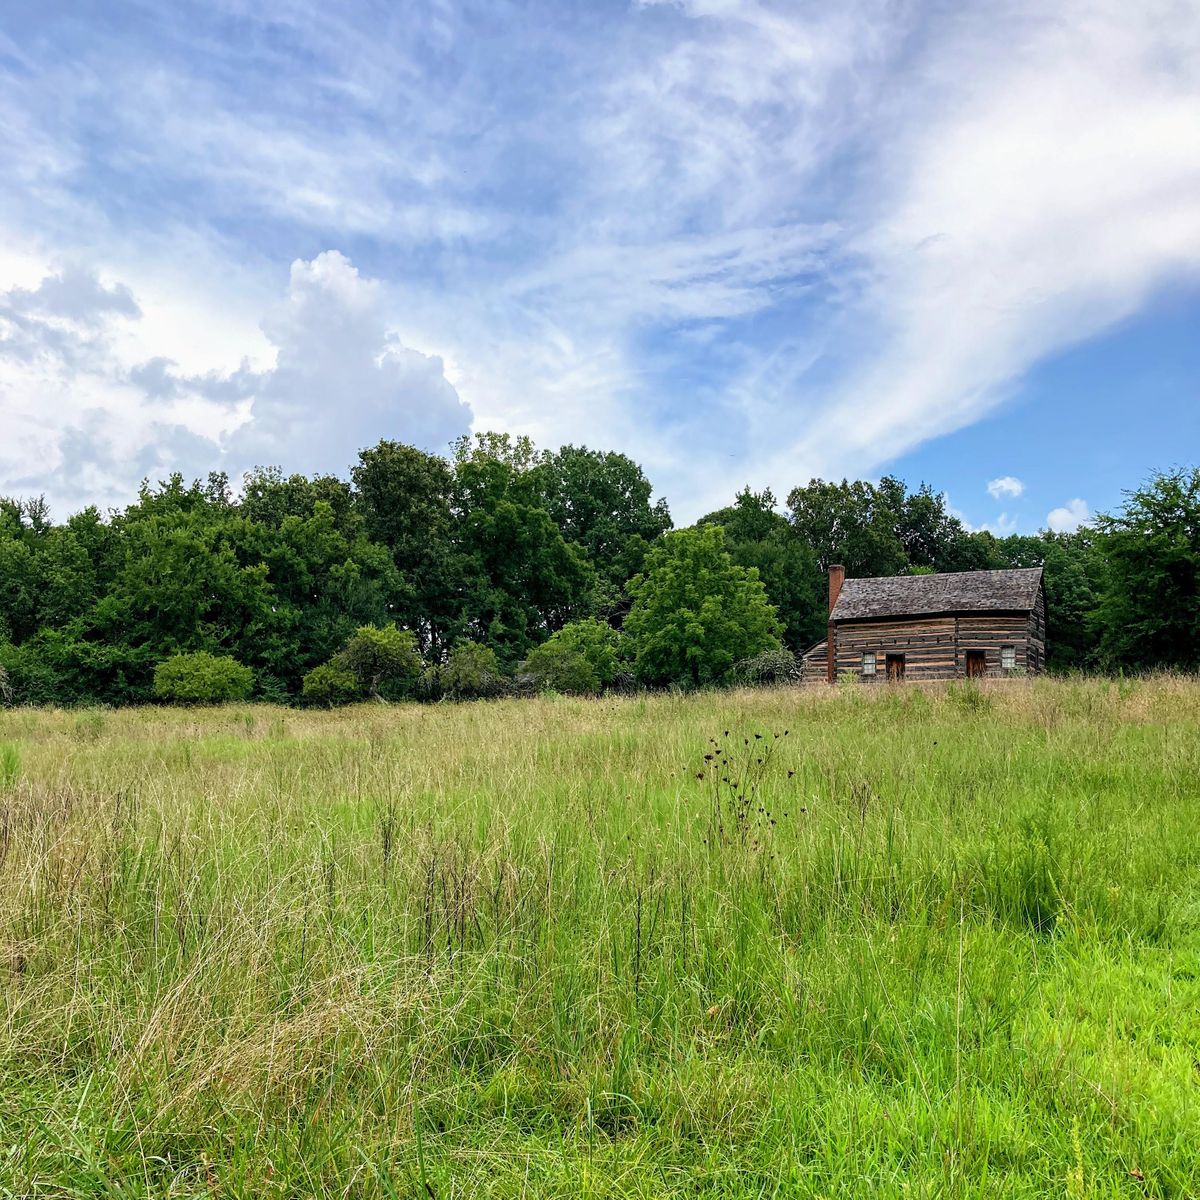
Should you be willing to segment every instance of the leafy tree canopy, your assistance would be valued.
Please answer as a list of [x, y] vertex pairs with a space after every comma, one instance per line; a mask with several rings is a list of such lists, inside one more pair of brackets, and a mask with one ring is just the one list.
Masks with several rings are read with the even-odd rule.
[[1099, 544], [1107, 564], [1098, 612], [1101, 654], [1107, 663], [1149, 667], [1169, 666], [1193, 670], [1200, 667], [1200, 467], [1156, 474], [1145, 486], [1128, 493], [1121, 512], [1098, 518]]
[[713, 524], [668, 534], [648, 553], [645, 573], [634, 577], [627, 586], [634, 600], [625, 624], [638, 676], [646, 682], [700, 684], [720, 682], [728, 676], [735, 663], [769, 649], [780, 647], [782, 627], [755, 568], [738, 567], [725, 549], [724, 529]]

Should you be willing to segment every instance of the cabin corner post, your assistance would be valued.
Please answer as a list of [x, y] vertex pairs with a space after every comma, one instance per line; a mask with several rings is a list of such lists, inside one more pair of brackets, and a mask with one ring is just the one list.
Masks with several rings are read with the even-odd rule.
[[845, 566], [838, 564], [830, 565], [828, 573], [829, 585], [829, 617], [827, 627], [827, 681], [830, 685], [836, 682], [837, 668], [836, 629], [832, 617], [845, 577]]

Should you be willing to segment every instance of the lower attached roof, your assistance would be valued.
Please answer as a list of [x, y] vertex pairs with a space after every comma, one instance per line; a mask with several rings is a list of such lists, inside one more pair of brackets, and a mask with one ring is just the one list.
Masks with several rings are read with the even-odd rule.
[[833, 622], [894, 617], [923, 616], [956, 612], [1031, 611], [1035, 607], [1044, 569], [1030, 568], [871, 578], [845, 579], [830, 618]]

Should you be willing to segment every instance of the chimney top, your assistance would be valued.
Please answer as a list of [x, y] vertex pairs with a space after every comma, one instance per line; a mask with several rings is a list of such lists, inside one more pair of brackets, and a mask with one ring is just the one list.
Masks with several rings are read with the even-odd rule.
[[837, 601], [846, 576], [845, 567], [840, 564], [831, 564], [828, 571], [829, 581], [829, 610], [831, 615]]

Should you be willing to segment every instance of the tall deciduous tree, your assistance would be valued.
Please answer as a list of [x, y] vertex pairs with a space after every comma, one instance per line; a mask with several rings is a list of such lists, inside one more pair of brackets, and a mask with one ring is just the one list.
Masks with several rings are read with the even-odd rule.
[[791, 649], [801, 651], [824, 635], [827, 615], [826, 582], [813, 551], [787, 519], [775, 510], [775, 497], [769, 489], [756, 493], [747, 486], [736, 498], [734, 504], [702, 518], [700, 525], [719, 525], [724, 529], [728, 554], [737, 565], [758, 570], [769, 600], [776, 608], [784, 628], [784, 640]]
[[358, 463], [351, 472], [357, 500], [369, 537], [387, 547], [406, 587], [394, 607], [394, 619], [415, 633], [423, 651], [436, 660], [462, 631], [468, 594], [479, 586], [470, 562], [458, 546], [456, 522], [452, 511], [455, 477], [448, 461], [401, 443], [384, 440], [360, 453]]
[[966, 569], [963, 557], [967, 550], [967, 534], [961, 522], [949, 512], [944, 497], [923, 484], [911, 494], [901, 480], [886, 475], [877, 485], [862, 481], [834, 483], [815, 479], [806, 486], [793, 489], [787, 498], [791, 521], [800, 538], [811, 547], [823, 570], [835, 562], [845, 565], [851, 578], [896, 575], [916, 566], [937, 571]]
[[737, 566], [726, 551], [724, 531], [714, 524], [668, 533], [647, 555], [645, 573], [635, 576], [627, 586], [634, 600], [624, 625], [638, 676], [646, 682], [703, 684], [723, 681], [738, 661], [780, 645], [781, 626], [756, 569]]
[[529, 439], [490, 434], [460, 440], [455, 449], [454, 516], [458, 546], [470, 564], [463, 610], [466, 633], [495, 650], [503, 664], [509, 667], [570, 620], [592, 614], [596, 606], [596, 573], [581, 546], [568, 542], [542, 504], [533, 470], [537, 458]]
[[541, 502], [567, 541], [580, 545], [602, 579], [616, 590], [640, 567], [647, 546], [672, 526], [665, 500], [652, 501], [652, 487], [639, 466], [624, 454], [598, 451], [568, 445], [553, 453], [544, 453], [532, 471], [532, 483]]
[[1200, 666], [1200, 467], [1157, 474], [1142, 487], [1128, 494], [1121, 512], [1097, 518], [1100, 546], [1107, 560], [1106, 578], [1098, 610], [1101, 652], [1107, 662], [1143, 667], [1167, 666], [1194, 669]]

